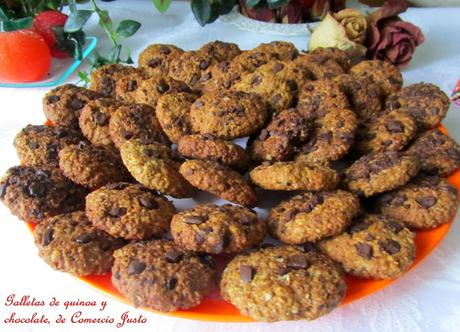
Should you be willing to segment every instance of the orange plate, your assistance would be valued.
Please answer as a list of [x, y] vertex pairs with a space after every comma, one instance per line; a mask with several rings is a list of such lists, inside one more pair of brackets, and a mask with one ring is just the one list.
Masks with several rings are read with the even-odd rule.
[[[204, 299], [202, 303], [198, 306], [187, 310], [182, 310], [170, 313], [163, 313], [147, 308], [143, 309], [164, 315], [195, 320], [221, 322], [253, 322], [252, 318], [242, 316], [236, 308], [231, 304], [222, 300], [217, 290], [213, 294]], [[445, 236], [449, 230], [453, 220], [432, 230], [420, 231], [416, 232], [415, 240], [416, 244], [416, 257], [414, 262], [410, 269], [414, 268], [434, 250]], [[344, 299], [340, 305], [344, 305], [369, 295], [393, 283], [396, 280], [370, 280], [347, 276], [347, 292]], [[124, 303], [132, 305], [115, 288], [111, 282], [111, 274], [106, 275], [81, 277], [79, 279], [103, 293]], [[460, 191], [460, 170], [454, 173], [448, 178], [449, 182], [453, 185]], [[33, 230], [34, 224], [28, 223], [29, 230]], [[442, 126], [440, 130], [447, 134], [447, 132]]]

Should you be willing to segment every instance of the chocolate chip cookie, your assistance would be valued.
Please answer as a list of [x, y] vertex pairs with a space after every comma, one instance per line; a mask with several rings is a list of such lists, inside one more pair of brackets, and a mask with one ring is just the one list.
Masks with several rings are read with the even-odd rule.
[[324, 48], [320, 47], [308, 53], [309, 57], [315, 59], [316, 61], [325, 60], [334, 60], [342, 67], [344, 71], [348, 71], [351, 66], [351, 59], [349, 55], [344, 51], [337, 48], [327, 47], [329, 48]]
[[37, 166], [41, 168], [59, 168], [58, 152], [65, 146], [77, 143], [83, 139], [81, 133], [77, 130], [68, 127], [39, 125], [28, 125], [16, 135], [14, 142], [14, 146], [22, 165], [27, 166]]
[[230, 61], [241, 53], [241, 51], [237, 44], [233, 43], [225, 42], [216, 40], [205, 44], [198, 49], [197, 52], [209, 56], [213, 58], [218, 62], [225, 61]]
[[159, 76], [168, 75], [171, 61], [179, 56], [185, 52], [181, 49], [173, 45], [163, 44], [152, 44], [145, 48], [140, 54], [138, 59], [138, 63], [139, 67], [143, 68], [152, 76]]
[[112, 283], [123, 295], [136, 306], [146, 307], [165, 312], [175, 311], [179, 309], [187, 309], [198, 305], [215, 287], [215, 268], [212, 260], [209, 256], [195, 254], [178, 248], [173, 242], [162, 240], [155, 241], [133, 242], [114, 252], [114, 264], [112, 270]]
[[97, 69], [92, 72], [91, 77], [90, 89], [97, 92], [105, 97], [109, 97], [116, 98], [116, 82], [124, 78], [132, 77], [143, 77], [146, 75], [146, 71], [144, 69], [127, 66], [119, 64], [108, 64], [97, 68]]
[[261, 243], [266, 234], [266, 223], [253, 211], [240, 206], [228, 205], [219, 206], [211, 204], [198, 205], [190, 209], [175, 215], [171, 222], [171, 232], [175, 243], [180, 247], [191, 251], [204, 252], [211, 254], [230, 253], [237, 252], [257, 246]]
[[12, 214], [25, 221], [38, 223], [49, 217], [81, 209], [84, 207], [84, 198], [87, 191], [68, 180], [56, 169], [50, 170], [44, 170], [36, 167], [20, 166], [16, 166], [8, 169], [6, 173], [0, 181], [0, 198], [3, 202], [10, 210]]
[[320, 56], [316, 56], [312, 54], [308, 53], [299, 55], [293, 62], [296, 66], [303, 68], [310, 71], [313, 75], [314, 79], [318, 80], [331, 79], [339, 75], [345, 74], [346, 70], [342, 66], [336, 59], [330, 57]]
[[190, 111], [190, 115], [193, 131], [202, 134], [210, 134], [225, 139], [233, 139], [250, 135], [258, 131], [263, 125], [267, 117], [267, 109], [265, 103], [259, 96], [238, 91], [224, 91], [208, 93], [204, 95], [193, 104]]
[[310, 191], [331, 190], [335, 188], [339, 181], [339, 175], [335, 170], [323, 165], [301, 161], [297, 162], [285, 162], [265, 163], [255, 168], [249, 173], [251, 181], [258, 186], [264, 189], [271, 190], [283, 190], [287, 191], [304, 190]]
[[349, 225], [353, 217], [357, 215], [360, 209], [360, 205], [358, 197], [344, 190], [337, 190], [335, 191], [323, 191], [315, 193], [306, 192], [295, 196], [271, 209], [268, 221], [270, 233], [275, 237], [286, 243], [293, 244], [301, 244], [307, 242], [315, 242], [330, 236], [339, 235]]
[[419, 176], [404, 186], [393, 191], [382, 195], [378, 201], [378, 205], [383, 214], [395, 219], [402, 221], [407, 227], [418, 229], [430, 229], [451, 221], [455, 216], [459, 202], [457, 190], [444, 179], [438, 177], [428, 176]]
[[293, 43], [288, 42], [284, 41], [273, 41], [269, 43], [263, 43], [258, 46], [251, 51], [254, 52], [259, 52], [266, 53], [271, 55], [275, 58], [284, 61], [289, 61], [293, 60], [298, 56], [299, 52]]
[[224, 165], [235, 169], [239, 171], [243, 171], [248, 169], [250, 164], [250, 158], [244, 149], [235, 143], [221, 139], [209, 134], [198, 134], [192, 135], [182, 136], [178, 143], [178, 152], [183, 156], [187, 158], [197, 159], [212, 160], [216, 161]]
[[81, 210], [77, 212], [63, 214], [49, 218], [35, 228], [34, 235], [35, 243], [39, 250], [39, 254], [42, 259], [55, 270], [67, 272], [77, 276], [82, 276], [104, 274], [110, 272], [113, 262], [112, 255], [114, 251], [123, 245], [123, 241], [119, 239], [114, 238], [108, 234], [94, 227]]
[[380, 279], [391, 279], [399, 277], [405, 273], [412, 264], [415, 258], [416, 250], [413, 233], [398, 221], [390, 219], [380, 215], [365, 215], [356, 219], [347, 232], [330, 239], [323, 241], [320, 245], [321, 249], [330, 257], [341, 264], [346, 272], [352, 275], [363, 278]]
[[294, 246], [282, 246], [282, 247], [262, 249], [251, 253], [237, 256], [228, 264], [224, 271], [221, 282], [221, 293], [223, 298], [235, 305], [243, 315], [247, 315], [258, 321], [273, 321], [306, 319], [313, 320], [328, 313], [338, 306], [345, 294], [346, 286], [342, 270], [327, 257], [315, 251], [303, 252]]
[[357, 77], [369, 76], [381, 87], [382, 92], [385, 97], [397, 92], [401, 89], [403, 82], [403, 78], [398, 68], [389, 62], [385, 61], [375, 60], [367, 60], [359, 63], [351, 68], [350, 71], [351, 74]]
[[357, 160], [348, 168], [344, 172], [345, 178], [343, 182], [348, 189], [360, 195], [367, 197], [399, 187], [403, 185], [416, 175], [419, 169], [418, 159], [410, 155], [396, 152], [382, 152], [375, 154], [371, 154], [365, 155]]
[[120, 147], [120, 151], [123, 162], [129, 171], [136, 180], [147, 188], [158, 191], [164, 194], [179, 198], [191, 197], [194, 192], [194, 188], [182, 176], [179, 172], [180, 163], [175, 160], [171, 150], [165, 146], [154, 142], [144, 142], [140, 140], [129, 140]]
[[233, 59], [231, 63], [231, 71], [233, 72], [238, 70], [244, 72], [248, 72], [250, 73], [255, 71], [256, 69], [272, 60], [281, 60], [274, 54], [264, 52], [257, 50], [251, 50], [245, 51], [238, 56]]
[[223, 199], [245, 206], [254, 206], [258, 200], [255, 192], [251, 186], [247, 184], [242, 175], [235, 171], [214, 161], [204, 160], [188, 160], [181, 165], [179, 171], [185, 178], [189, 182], [195, 187], [201, 190], [207, 191]]
[[170, 64], [169, 76], [174, 79], [183, 82], [189, 86], [192, 90], [196, 91], [200, 91], [201, 87], [200, 80], [202, 76], [209, 67], [218, 62], [213, 56], [206, 54], [202, 52], [192, 51], [186, 51], [178, 57], [172, 60]]

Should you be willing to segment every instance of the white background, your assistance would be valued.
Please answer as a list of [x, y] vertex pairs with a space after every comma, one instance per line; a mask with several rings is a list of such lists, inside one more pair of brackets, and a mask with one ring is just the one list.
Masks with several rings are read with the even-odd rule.
[[[389, 287], [373, 295], [349, 305], [341, 307], [329, 315], [313, 322], [284, 322], [271, 324], [257, 323], [241, 324], [207, 323], [176, 319], [134, 309], [106, 297], [64, 273], [55, 272], [39, 259], [31, 237], [24, 224], [12, 216], [6, 208], [0, 206], [0, 331], [47, 331], [51, 329], [62, 331], [104, 331], [119, 330], [105, 325], [76, 326], [7, 326], [2, 322], [11, 311], [16, 311], [23, 317], [36, 310], [32, 308], [13, 308], [4, 306], [5, 298], [12, 293], [19, 295], [29, 294], [47, 302], [54, 296], [61, 300], [83, 300], [108, 301], [107, 309], [101, 315], [119, 316], [128, 309], [133, 316], [141, 314], [148, 318], [147, 324], [128, 327], [120, 330], [134, 331], [258, 331], [389, 331], [460, 331], [460, 222], [455, 223], [446, 238], [431, 256], [418, 267]], [[189, 5], [185, 3], [175, 3], [165, 16], [159, 16], [149, 1], [119, 1], [109, 4], [101, 2], [101, 6], [110, 6], [110, 12], [116, 18], [135, 18], [143, 23], [143, 28], [128, 43], [136, 57], [141, 50], [150, 43], [171, 43], [186, 49], [196, 48], [206, 42], [218, 39], [238, 43], [242, 49], [254, 47], [259, 43], [283, 38], [241, 31], [231, 25], [218, 22], [203, 28], [199, 27], [190, 14]], [[460, 8], [439, 8], [435, 9], [411, 9], [402, 16], [422, 28], [427, 41], [418, 48], [413, 61], [403, 73], [406, 84], [422, 81], [435, 83], [449, 94], [460, 77], [460, 44], [458, 40], [460, 29]], [[0, 91], [0, 173], [18, 162], [12, 144], [15, 134], [28, 123], [39, 124], [45, 122], [41, 109], [41, 98], [45, 89], [2, 89]], [[460, 111], [452, 107], [444, 122], [453, 137], [460, 142]], [[53, 317], [60, 313], [68, 315], [71, 310], [46, 308], [37, 310]], [[295, 43], [299, 49], [306, 49], [306, 37], [285, 38]], [[101, 36], [93, 20], [88, 26], [88, 33]], [[98, 316], [97, 309], [86, 309], [85, 314]], [[108, 46], [102, 43], [99, 47]]]

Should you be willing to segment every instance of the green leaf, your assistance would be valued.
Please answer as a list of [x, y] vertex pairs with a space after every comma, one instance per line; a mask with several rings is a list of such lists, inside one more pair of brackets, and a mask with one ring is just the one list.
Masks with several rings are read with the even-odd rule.
[[33, 19], [30, 17], [25, 18], [5, 21], [2, 24], [2, 30], [6, 32], [7, 31], [12, 31], [29, 28], [32, 24]]
[[208, 23], [212, 16], [212, 11], [210, 3], [206, 0], [192, 0], [191, 3], [191, 8], [194, 15], [199, 24], [202, 26], [206, 25]]
[[113, 23], [108, 11], [106, 10], [101, 10], [99, 13], [100, 20], [99, 23], [103, 28], [105, 24], [109, 31], [112, 31], [113, 27]]
[[169, 7], [172, 1], [173, 0], [152, 0], [153, 3], [157, 9], [160, 13], [165, 13]]
[[10, 19], [8, 17], [5, 13], [0, 6], [0, 22], [6, 21]]
[[66, 22], [64, 26], [64, 31], [68, 33], [76, 32], [77, 31], [81, 30], [85, 23], [86, 23], [93, 13], [93, 11], [89, 10], [78, 10], [72, 13], [71, 13]]
[[269, 9], [275, 9], [280, 7], [288, 3], [290, 1], [288, 0], [267, 0], [268, 5]]
[[237, 3], [237, 0], [220, 0], [220, 4], [218, 12], [219, 15], [224, 15], [229, 13]]
[[127, 38], [135, 34], [141, 26], [141, 23], [138, 22], [134, 20], [126, 19], [128, 20], [122, 20], [119, 24], [116, 30], [116, 33], [120, 36], [124, 38]]
[[254, 7], [258, 5], [261, 1], [262, 0], [247, 0], [245, 4], [248, 7]]

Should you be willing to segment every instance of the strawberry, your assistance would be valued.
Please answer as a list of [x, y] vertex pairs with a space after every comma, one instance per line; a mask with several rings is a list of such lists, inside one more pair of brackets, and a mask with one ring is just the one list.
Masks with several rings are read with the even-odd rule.
[[73, 55], [73, 50], [68, 48], [66, 43], [64, 43], [62, 39], [63, 35], [63, 27], [68, 17], [67, 15], [57, 11], [50, 10], [40, 13], [34, 18], [32, 26], [32, 30], [41, 35], [45, 40], [49, 47], [51, 51], [52, 56], [58, 58], [65, 58]]

